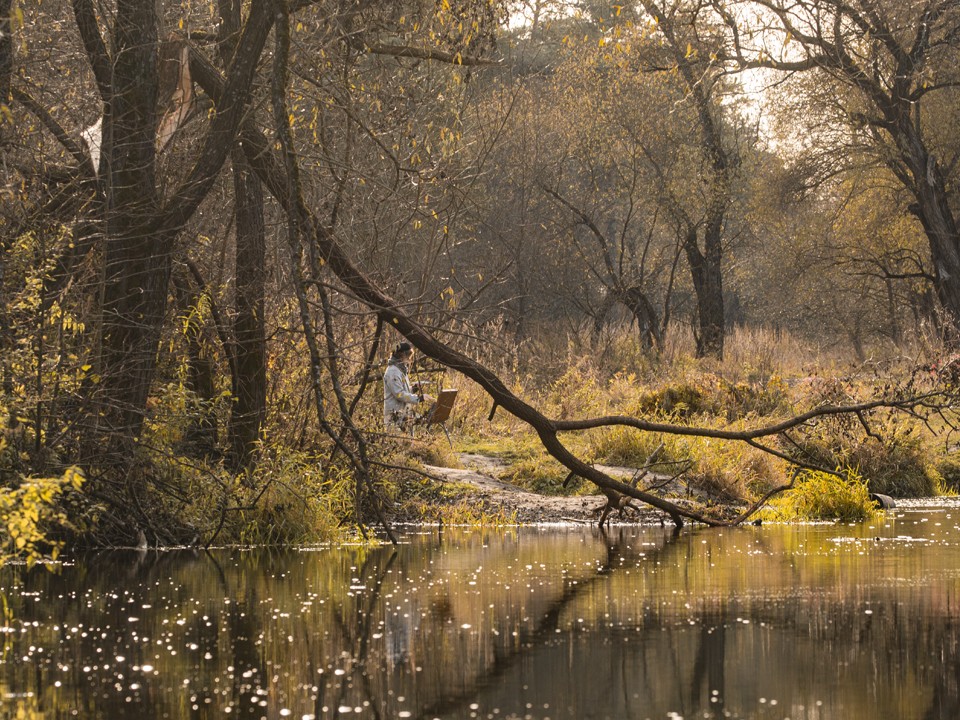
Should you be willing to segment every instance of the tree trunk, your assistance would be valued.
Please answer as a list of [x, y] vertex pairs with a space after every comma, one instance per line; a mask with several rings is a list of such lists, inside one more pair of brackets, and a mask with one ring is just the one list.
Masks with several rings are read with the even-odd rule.
[[264, 317], [264, 294], [266, 270], [263, 191], [260, 182], [252, 172], [242, 150], [237, 145], [232, 153], [235, 198], [236, 252], [235, 262], [236, 282], [235, 318], [234, 327], [236, 370], [233, 380], [233, 403], [229, 431], [231, 451], [235, 468], [246, 467], [252, 459], [266, 413], [266, 347]]
[[155, 0], [118, 0], [113, 18], [112, 51], [108, 55], [91, 1], [73, 0], [76, 19], [105, 107], [102, 140], [102, 160], [106, 203], [103, 292], [100, 408], [104, 430], [111, 435], [112, 461], [124, 466], [129, 460], [129, 452], [142, 428], [147, 396], [153, 378], [167, 304], [174, 241], [208, 193], [235, 141], [236, 133], [247, 104], [258, 62], [274, 19], [274, 4], [268, 0], [253, 3], [228, 70], [225, 84], [196, 159], [186, 178], [164, 204], [157, 190], [156, 146], [159, 121], [159, 20]]
[[662, 348], [663, 340], [660, 320], [655, 309], [643, 291], [638, 285], [624, 289], [621, 300], [634, 317], [637, 323], [642, 346], [645, 351], [658, 351]]
[[721, 270], [722, 250], [719, 225], [710, 222], [705, 233], [705, 250], [701, 253], [695, 228], [689, 228], [684, 246], [691, 272], [698, 307], [698, 332], [696, 338], [696, 357], [714, 357], [722, 360], [724, 350], [725, 330], [722, 278]]
[[13, 68], [13, 61], [12, 4], [12, 0], [0, 0], [0, 106], [7, 106], [10, 102], [11, 81]]
[[948, 331], [956, 337], [960, 328], [960, 236], [955, 218], [949, 207], [942, 174], [934, 158], [930, 156], [918, 141], [913, 152], [908, 154], [907, 158], [913, 177], [915, 202], [910, 209], [920, 221], [928, 239], [934, 271], [933, 283], [939, 301], [949, 321]]
[[159, 332], [165, 313], [171, 263], [170, 246], [173, 239], [160, 232], [156, 222], [160, 203], [155, 182], [155, 148], [158, 113], [157, 93], [158, 73], [159, 21], [154, 0], [125, 0], [117, 5], [113, 42], [111, 92], [104, 122], [103, 148], [107, 161], [107, 235], [105, 244], [104, 269], [102, 374], [105, 405], [102, 409], [108, 430], [130, 440], [139, 434], [143, 420], [143, 411], [154, 369]]
[[[665, 38], [697, 112], [702, 151], [713, 175], [700, 178], [708, 184], [708, 202], [704, 217], [704, 247], [702, 253], [698, 245], [696, 228], [689, 226], [685, 246], [697, 300], [699, 328], [696, 353], [698, 357], [710, 356], [723, 359], [725, 329], [721, 264], [722, 258], [722, 238], [724, 218], [731, 203], [731, 171], [740, 163], [735, 149], [728, 151], [724, 146], [721, 128], [722, 101], [712, 95], [717, 77], [699, 66], [699, 54], [691, 51], [693, 44], [676, 34], [682, 27], [677, 25], [675, 17], [667, 12], [665, 7], [649, 0], [645, 0], [642, 5], [658, 23], [658, 28]], [[697, 35], [688, 36], [695, 40]]]
[[885, 286], [887, 298], [889, 325], [889, 333], [892, 341], [899, 350], [903, 343], [903, 333], [899, 316], [899, 309], [891, 278], [885, 279]]

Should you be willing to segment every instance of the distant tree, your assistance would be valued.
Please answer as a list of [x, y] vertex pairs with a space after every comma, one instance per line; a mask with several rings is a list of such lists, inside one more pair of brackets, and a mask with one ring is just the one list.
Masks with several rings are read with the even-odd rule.
[[822, 176], [858, 168], [867, 162], [886, 169], [910, 195], [909, 211], [919, 220], [927, 239], [932, 267], [930, 278], [940, 304], [955, 333], [960, 321], [960, 242], [956, 214], [957, 135], [953, 127], [958, 94], [960, 6], [951, 0], [921, 0], [903, 3], [892, 0], [790, 0], [714, 0], [713, 5], [724, 18], [731, 38], [731, 56], [744, 69], [771, 69], [790, 76], [816, 73], [816, 82], [791, 85], [805, 99], [807, 128], [805, 155], [820, 160], [815, 166]]

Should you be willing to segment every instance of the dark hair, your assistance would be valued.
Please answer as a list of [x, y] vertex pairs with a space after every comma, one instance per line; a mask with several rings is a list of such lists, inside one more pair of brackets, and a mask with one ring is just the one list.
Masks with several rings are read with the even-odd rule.
[[409, 343], [405, 342], [400, 342], [396, 347], [393, 352], [393, 357], [398, 357], [401, 355], [410, 354], [412, 351], [412, 347]]

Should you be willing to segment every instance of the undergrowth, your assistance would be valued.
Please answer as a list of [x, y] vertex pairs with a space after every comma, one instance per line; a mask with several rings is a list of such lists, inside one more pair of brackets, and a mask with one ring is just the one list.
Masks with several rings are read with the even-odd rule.
[[[353, 417], [366, 434], [371, 476], [358, 479], [344, 456], [316, 426], [307, 372], [295, 365], [289, 373], [278, 373], [256, 463], [244, 474], [230, 471], [225, 447], [231, 399], [226, 391], [203, 403], [194, 398], [181, 367], [158, 386], [128, 477], [111, 480], [121, 490], [134, 483], [151, 544], [298, 544], [342, 537], [385, 516], [393, 520], [422, 520], [467, 525], [512, 523], [510, 512], [485, 508], [463, 488], [423, 477], [423, 465], [458, 467], [458, 453], [475, 452], [498, 457], [509, 463], [501, 478], [541, 494], [572, 494], [596, 491], [590, 483], [574, 478], [544, 450], [532, 428], [500, 408], [477, 385], [448, 371], [434, 382], [461, 391], [447, 427], [456, 447], [437, 429], [420, 428], [412, 439], [383, 432], [380, 387], [373, 381]], [[626, 415], [669, 425], [731, 430], [772, 425], [813, 407], [867, 400], [892, 391], [917, 369], [899, 365], [846, 366], [804, 353], [795, 341], [782, 334], [740, 330], [728, 337], [725, 361], [695, 359], [678, 337], [670, 337], [659, 356], [644, 352], [628, 332], [610, 336], [599, 352], [585, 352], [594, 340], [573, 335], [543, 346], [526, 366], [515, 356], [505, 363], [487, 362], [514, 393], [551, 419]], [[949, 417], [928, 425], [908, 416], [878, 410], [858, 416], [826, 417], [767, 443], [772, 451], [798, 455], [805, 463], [825, 468], [851, 468], [843, 483], [827, 473], [805, 473], [795, 488], [767, 511], [785, 519], [827, 518], [848, 520], [866, 517], [870, 507], [863, 497], [871, 491], [900, 497], [960, 492], [960, 453], [953, 448]], [[561, 442], [589, 463], [639, 468], [657, 456], [642, 486], [698, 499], [711, 507], [742, 505], [785, 483], [791, 466], [771, 453], [741, 443], [613, 426], [560, 435]], [[93, 479], [60, 494], [44, 484], [34, 504], [40, 521], [32, 548], [58, 548], [51, 527], [70, 527], [95, 539], [112, 510], [88, 491], [103, 479]], [[63, 478], [67, 465], [49, 450], [44, 458], [29, 449], [40, 445], [27, 424], [5, 434], [11, 445], [0, 452], [0, 478], [8, 497], [14, 497], [28, 476]], [[26, 516], [7, 513], [6, 541], [19, 542], [10, 526]], [[29, 418], [29, 403], [21, 398], [10, 416]], [[295, 354], [276, 356], [276, 363], [293, 363]], [[83, 498], [73, 511], [63, 503]], [[114, 525], [138, 526], [119, 517]]]
[[773, 500], [761, 513], [762, 518], [778, 521], [826, 520], [844, 522], [863, 522], [871, 519], [878, 513], [870, 495], [866, 482], [853, 471], [845, 471], [841, 477], [823, 472], [809, 471], [803, 473], [797, 480], [794, 487]]
[[[602, 360], [571, 348], [568, 364], [557, 380], [541, 385], [532, 377], [513, 377], [512, 387], [549, 417], [557, 419], [625, 415], [665, 424], [731, 430], [768, 426], [822, 404], [854, 404], [892, 391], [900, 378], [908, 378], [913, 369], [896, 365], [843, 366], [835, 360], [811, 359], [788, 334], [740, 329], [729, 338], [725, 361], [693, 360], [689, 355], [673, 351], [670, 361], [651, 362], [627, 351], [629, 343], [608, 344]], [[960, 490], [960, 462], [937, 451], [930, 428], [910, 416], [879, 410], [861, 416], [825, 417], [782, 438], [767, 440], [773, 450], [798, 456], [806, 463], [825, 468], [848, 467], [858, 472], [868, 490], [898, 497], [928, 495]], [[658, 461], [651, 469], [659, 479], [683, 471], [672, 488], [696, 492], [715, 502], [746, 503], [787, 482], [790, 465], [767, 451], [736, 442], [641, 431], [623, 426], [611, 426], [563, 436], [563, 442], [589, 462], [641, 468], [656, 451]], [[512, 461], [512, 468], [503, 478], [539, 492], [582, 492], [591, 488], [563, 489], [564, 470], [548, 459], [531, 430], [500, 410], [490, 422], [480, 412], [487, 399], [478, 389], [468, 389], [463, 398], [471, 400], [464, 447]], [[622, 349], [624, 364], [618, 368], [610, 348]]]

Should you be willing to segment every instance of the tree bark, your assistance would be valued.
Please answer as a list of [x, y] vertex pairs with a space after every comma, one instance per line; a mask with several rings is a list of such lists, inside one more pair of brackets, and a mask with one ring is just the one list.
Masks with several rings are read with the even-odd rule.
[[933, 285], [939, 301], [951, 321], [952, 331], [956, 337], [960, 328], [960, 235], [955, 217], [950, 209], [942, 173], [937, 163], [917, 139], [914, 152], [908, 155], [908, 163], [913, 177], [912, 190], [916, 201], [910, 208], [921, 223], [929, 243], [933, 268]]
[[722, 252], [719, 232], [708, 228], [704, 242], [705, 250], [701, 252], [698, 241], [696, 228], [690, 228], [684, 243], [684, 248], [690, 268], [697, 302], [698, 316], [698, 332], [696, 336], [696, 357], [714, 357], [722, 359], [723, 355], [725, 335], [725, 322], [721, 265]]
[[233, 379], [233, 400], [229, 433], [232, 456], [236, 468], [247, 467], [253, 458], [266, 413], [266, 392], [267, 388], [264, 298], [266, 275], [265, 236], [263, 194], [261, 184], [250, 168], [241, 148], [237, 146], [231, 154], [234, 180], [236, 235], [235, 270], [236, 293], [234, 331], [236, 369]]
[[13, 65], [12, 0], [0, 0], [0, 106], [9, 105]]
[[253, 77], [274, 18], [272, 1], [253, 2], [227, 73], [223, 89], [195, 163], [187, 177], [164, 204], [157, 190], [156, 143], [159, 120], [159, 21], [154, 0], [119, 0], [113, 20], [111, 52], [107, 54], [90, 0], [73, 0], [77, 23], [105, 105], [102, 150], [105, 166], [106, 228], [102, 309], [101, 412], [105, 431], [113, 437], [114, 459], [125, 464], [142, 427], [147, 398], [156, 367], [158, 347], [166, 313], [174, 241], [208, 193], [232, 147], [249, 96]]
[[159, 119], [157, 102], [159, 26], [155, 0], [123, 0], [118, 3], [113, 36], [113, 61], [102, 148], [106, 161], [107, 184], [106, 231], [104, 263], [102, 375], [104, 405], [101, 411], [110, 431], [130, 438], [138, 435], [155, 361], [159, 329], [165, 312], [171, 264], [170, 245], [174, 237], [156, 231], [160, 201], [156, 185], [156, 131]]
[[[253, 460], [266, 414], [266, 395], [267, 387], [264, 300], [266, 277], [266, 249], [263, 190], [260, 182], [251, 169], [238, 143], [231, 149], [231, 158], [235, 204], [235, 272], [234, 371], [232, 377], [233, 402], [229, 427], [230, 460], [235, 470], [248, 467]], [[220, 0], [221, 25], [219, 31], [218, 48], [223, 65], [228, 68], [236, 50], [242, 25], [240, 3], [236, 0]]]

